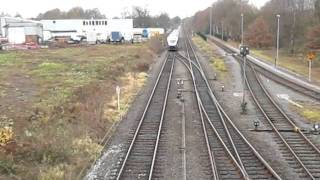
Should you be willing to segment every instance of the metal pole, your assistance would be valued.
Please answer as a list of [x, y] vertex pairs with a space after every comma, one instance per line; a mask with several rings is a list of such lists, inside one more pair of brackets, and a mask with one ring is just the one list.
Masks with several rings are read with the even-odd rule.
[[116, 86], [117, 102], [117, 106], [119, 114], [120, 112], [120, 92], [121, 90], [119, 86]]
[[224, 36], [223, 25], [223, 21], [221, 24], [222, 24], [222, 41], [224, 38], [223, 39]]
[[210, 12], [210, 19], [209, 17], [210, 21], [209, 25], [210, 27], [209, 34], [211, 37], [212, 33], [212, 7], [211, 5]]
[[280, 26], [280, 16], [278, 13], [277, 18], [277, 43], [276, 56], [275, 63], [275, 67], [277, 67], [277, 62], [279, 58], [279, 40]]
[[245, 102], [245, 90], [246, 84], [245, 86], [246, 82], [245, 80], [246, 78], [246, 70], [245, 72], [246, 68], [246, 56], [243, 56], [243, 62], [244, 60], [243, 69], [243, 95], [242, 104], [246, 103]]
[[241, 45], [245, 44], [244, 43], [244, 33], [243, 29], [244, 23], [244, 16], [242, 12], [241, 15]]
[[311, 83], [311, 72], [312, 66], [312, 62], [313, 61], [309, 60], [309, 80]]

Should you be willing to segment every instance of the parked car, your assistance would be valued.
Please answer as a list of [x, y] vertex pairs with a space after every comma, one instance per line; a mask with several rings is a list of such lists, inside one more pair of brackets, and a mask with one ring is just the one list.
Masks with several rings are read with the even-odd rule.
[[118, 42], [123, 43], [124, 42], [124, 38], [121, 32], [117, 31], [115, 31], [111, 32], [111, 34], [110, 41], [113, 42]]
[[136, 43], [141, 43], [142, 41], [142, 34], [134, 34], [133, 37], [133, 41], [131, 42]]

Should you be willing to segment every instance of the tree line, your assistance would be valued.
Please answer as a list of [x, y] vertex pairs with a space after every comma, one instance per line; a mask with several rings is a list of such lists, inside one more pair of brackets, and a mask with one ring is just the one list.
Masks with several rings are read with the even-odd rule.
[[[121, 13], [121, 17], [113, 17], [113, 19], [128, 18], [134, 19], [133, 20], [134, 27], [142, 27], [140, 28], [149, 27], [161, 27], [166, 29], [174, 26], [180, 23], [181, 19], [179, 17], [175, 17], [171, 19], [167, 13], [163, 13], [154, 16], [150, 15], [150, 11], [146, 8], [138, 7], [133, 7], [132, 11], [125, 10]], [[67, 11], [62, 11], [58, 8], [50, 10], [44, 13], [39, 14], [36, 19], [92, 19], [90, 18], [99, 19], [103, 19], [107, 17], [100, 12], [98, 8], [85, 10], [80, 7], [75, 7]]]
[[[161, 13], [158, 15], [153, 15], [155, 16], [150, 15], [150, 11], [146, 8], [138, 7], [133, 7], [131, 11], [123, 10], [120, 17], [113, 17], [113, 19], [126, 18], [134, 19], [133, 20], [134, 27], [144, 28], [147, 27], [156, 27], [168, 29], [177, 27], [180, 24], [181, 20], [178, 16], [172, 18], [171, 19], [167, 13]], [[49, 10], [43, 13], [39, 13], [37, 17], [33, 18], [34, 20], [53, 19], [92, 19], [90, 18], [99, 19], [104, 19], [106, 18], [105, 14], [101, 13], [98, 8], [90, 9], [84, 9], [81, 7], [74, 7], [67, 11], [62, 11], [57, 8]], [[1, 11], [0, 16], [10, 16], [10, 14], [5, 13]], [[18, 12], [14, 17], [22, 17]]]
[[275, 45], [276, 41], [277, 27], [277, 19], [276, 15], [280, 15], [280, 47], [287, 48], [290, 53], [294, 53], [306, 50], [307, 49], [320, 49], [320, 0], [269, 0], [264, 6], [259, 9], [252, 5], [244, 3], [239, 0], [218, 0], [205, 10], [197, 12], [192, 18], [193, 30], [199, 32], [209, 33], [210, 25], [210, 14], [212, 14], [212, 33], [219, 37], [220, 37], [223, 31], [224, 35], [230, 39], [240, 42], [241, 40], [241, 12], [244, 16], [244, 25], [245, 43], [253, 47], [260, 48], [268, 48]]

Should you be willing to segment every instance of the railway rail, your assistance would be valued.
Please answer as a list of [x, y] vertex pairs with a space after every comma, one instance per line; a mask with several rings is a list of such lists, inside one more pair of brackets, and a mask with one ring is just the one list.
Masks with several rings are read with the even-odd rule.
[[245, 69], [246, 73], [245, 81], [246, 79], [246, 84], [254, 101], [264, 117], [265, 122], [269, 125], [269, 128], [273, 129], [275, 138], [280, 147], [282, 153], [288, 162], [288, 163], [295, 171], [301, 179], [320, 179], [320, 151], [306, 136], [300, 129], [284, 112], [276, 103], [272, 97], [263, 85], [254, 68], [250, 65]]
[[[320, 91], [318, 91], [312, 88], [310, 88], [292, 80], [279, 75], [279, 74], [273, 72], [262, 66], [252, 62], [249, 57], [247, 62], [248, 62], [260, 73], [272, 80], [295, 91], [301, 94], [305, 95], [314, 99], [318, 101], [320, 101]], [[212, 41], [226, 52], [232, 54], [237, 53], [232, 49], [221, 42], [215, 39], [211, 38], [208, 38]], [[238, 58], [240, 58], [236, 55], [233, 57]]]
[[212, 91], [196, 55], [189, 39], [187, 37], [186, 44], [186, 51], [187, 57], [180, 54], [176, 55], [179, 60], [187, 67], [192, 77], [202, 122], [209, 155], [211, 162], [213, 178], [218, 179], [281, 179], [275, 171], [271, 167], [254, 148], [236, 127], [224, 111], [216, 99]]
[[[249, 61], [249, 65], [245, 69], [246, 73], [245, 82], [256, 105], [264, 117], [264, 119], [269, 126], [274, 132], [274, 137], [280, 148], [282, 154], [290, 166], [296, 172], [300, 179], [320, 179], [320, 152], [318, 147], [312, 143], [300, 129], [285, 113], [277, 104], [262, 83], [257, 74], [256, 70], [275, 81], [287, 86], [298, 92], [318, 100], [320, 99], [320, 94], [317, 92], [286, 79], [282, 78], [275, 74], [271, 73], [265, 69]], [[214, 42], [228, 53], [234, 53], [233, 51], [222, 44], [221, 42], [216, 41]], [[243, 63], [238, 56], [234, 56], [241, 64]]]
[[161, 133], [163, 131], [162, 126], [166, 109], [168, 97], [175, 61], [175, 56], [173, 52], [169, 52], [167, 57], [162, 66], [153, 89], [143, 113], [140, 119], [123, 161], [121, 162], [121, 166], [117, 174], [114, 178], [118, 180], [123, 179], [146, 179], [159, 178], [160, 175], [154, 173], [154, 166], [157, 159], [157, 155]]

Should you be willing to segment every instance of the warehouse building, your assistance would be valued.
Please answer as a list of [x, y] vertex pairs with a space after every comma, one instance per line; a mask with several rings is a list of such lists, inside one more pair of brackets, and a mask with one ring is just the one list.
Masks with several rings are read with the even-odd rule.
[[125, 40], [131, 41], [133, 36], [133, 19], [58, 19], [56, 20], [43, 20], [39, 21], [43, 24], [44, 41], [48, 40], [52, 38], [61, 37], [70, 37], [71, 39], [75, 39], [79, 40], [83, 37], [87, 37], [86, 38], [88, 42], [94, 42], [94, 43], [98, 40], [106, 40], [110, 35], [113, 31], [121, 32]]
[[27, 20], [19, 18], [7, 17], [0, 17], [0, 37], [5, 38], [9, 41], [7, 42], [11, 44], [16, 44], [33, 43], [38, 44], [42, 41], [43, 37], [43, 27], [41, 23], [37, 21]]

